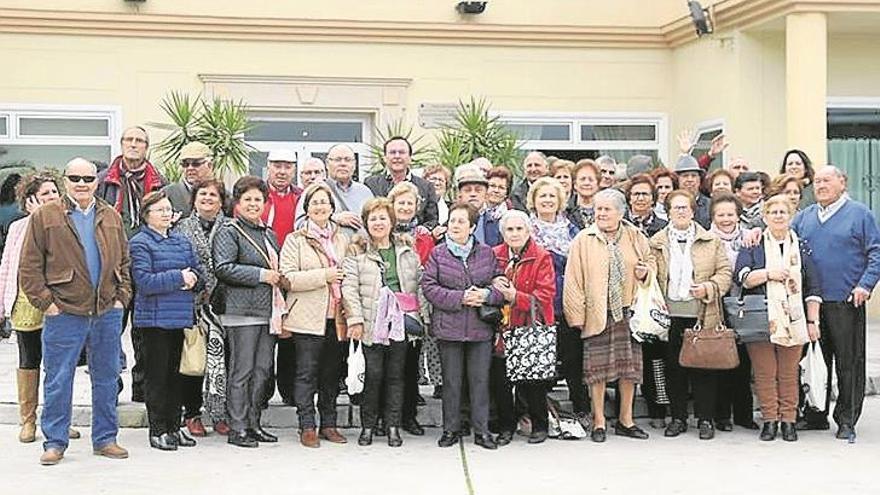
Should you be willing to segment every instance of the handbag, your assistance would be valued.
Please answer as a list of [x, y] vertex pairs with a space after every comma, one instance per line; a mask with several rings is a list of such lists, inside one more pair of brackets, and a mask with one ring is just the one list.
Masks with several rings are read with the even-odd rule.
[[741, 295], [737, 296], [729, 296], [723, 298], [724, 311], [728, 325], [733, 328], [740, 343], [770, 342], [770, 338], [767, 300], [765, 295]]
[[478, 308], [478, 317], [480, 320], [493, 326], [500, 324], [503, 318], [503, 314], [501, 308], [497, 306], [491, 306], [487, 304], [484, 304]]
[[201, 314], [197, 314], [196, 322], [193, 327], [184, 329], [184, 338], [179, 369], [179, 373], [186, 376], [204, 376], [206, 367], [207, 355], [207, 329], [202, 321]]
[[516, 327], [503, 334], [503, 338], [506, 357], [506, 370], [508, 379], [512, 382], [543, 380], [549, 380], [555, 378], [557, 374], [557, 330], [555, 325], [549, 325], [540, 321], [537, 315], [539, 311], [537, 300], [531, 296], [530, 313], [530, 323], [524, 326]]
[[668, 341], [668, 333], [670, 321], [670, 316], [668, 307], [654, 275], [651, 276], [646, 287], [639, 286], [633, 303], [631, 307], [633, 314], [629, 321], [630, 330], [634, 339], [638, 342], [663, 342]]
[[353, 395], [361, 393], [364, 388], [365, 366], [365, 360], [363, 352], [363, 344], [358, 342], [356, 343], [353, 339], [349, 341], [349, 354], [347, 362], [348, 367], [347, 374], [345, 381], [347, 389], [349, 395]]
[[824, 410], [826, 406], [827, 392], [828, 370], [824, 361], [821, 345], [819, 341], [806, 344], [806, 354], [800, 362], [801, 382], [801, 389], [804, 393], [804, 401], [806, 406], [820, 410]]
[[[724, 325], [721, 315], [721, 309], [720, 298], [716, 298], [715, 306], [719, 313], [719, 324], [714, 328], [708, 328], [702, 327], [708, 311], [709, 305], [705, 303], [702, 315], [692, 328], [684, 329], [681, 351], [679, 357], [679, 363], [682, 367], [715, 370], [726, 370], [736, 368], [739, 364], [739, 356], [737, 350], [735, 333]], [[712, 282], [715, 287], [718, 293], [718, 287]]]

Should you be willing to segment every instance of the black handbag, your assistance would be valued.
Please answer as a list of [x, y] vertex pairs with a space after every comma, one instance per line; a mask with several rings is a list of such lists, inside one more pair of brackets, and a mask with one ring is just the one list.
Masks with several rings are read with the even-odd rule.
[[503, 319], [503, 315], [500, 307], [484, 304], [478, 308], [478, 316], [480, 320], [493, 326], [499, 325]]
[[731, 296], [723, 298], [724, 310], [728, 326], [734, 329], [739, 343], [745, 343], [770, 342], [769, 321], [767, 300], [765, 295], [741, 295], [737, 297]]

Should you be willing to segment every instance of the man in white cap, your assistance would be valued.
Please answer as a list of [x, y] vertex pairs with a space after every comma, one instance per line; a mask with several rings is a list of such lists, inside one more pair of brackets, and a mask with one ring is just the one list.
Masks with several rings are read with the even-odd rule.
[[276, 236], [279, 246], [282, 246], [287, 236], [294, 230], [295, 214], [298, 202], [303, 190], [295, 185], [297, 159], [295, 153], [290, 150], [274, 150], [269, 153], [267, 161], [268, 174], [267, 179], [269, 191], [269, 196], [262, 219], [265, 223], [271, 227]]
[[213, 177], [211, 151], [208, 146], [198, 141], [194, 141], [187, 144], [182, 148], [179, 159], [183, 174], [180, 181], [170, 184], [163, 189], [167, 196], [175, 212], [180, 214], [180, 218], [188, 217], [192, 209], [192, 189], [201, 182]]

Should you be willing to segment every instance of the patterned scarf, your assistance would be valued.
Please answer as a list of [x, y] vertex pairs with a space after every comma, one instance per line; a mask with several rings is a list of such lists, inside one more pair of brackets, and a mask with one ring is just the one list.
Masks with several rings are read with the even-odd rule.
[[798, 236], [791, 229], [780, 247], [780, 242], [774, 238], [767, 228], [763, 235], [763, 247], [766, 258], [766, 269], [771, 270], [787, 269], [790, 277], [784, 282], [768, 281], [766, 291], [769, 322], [770, 339], [772, 343], [786, 347], [802, 345], [809, 341], [806, 324], [802, 288], [802, 260], [800, 254]]
[[547, 222], [542, 220], [533, 213], [531, 214], [532, 230], [532, 236], [537, 244], [547, 250], [563, 256], [567, 256], [570, 248], [572, 239], [570, 235], [570, 223], [568, 219], [558, 214], [556, 218], [553, 222]]
[[623, 228], [619, 227], [613, 239], [609, 239], [605, 237], [609, 253], [609, 271], [608, 294], [608, 306], [615, 323], [622, 321], [623, 317], [623, 297], [624, 275], [625, 271], [622, 252], [619, 245], [622, 236]]
[[742, 248], [742, 231], [739, 225], [737, 224], [733, 232], [729, 233], [724, 232], [713, 223], [712, 223], [710, 231], [720, 239], [724, 247], [732, 269], [735, 265], [739, 252]]
[[[339, 264], [337, 255], [333, 241], [333, 237], [335, 230], [332, 223], [328, 222], [326, 227], [322, 228], [312, 221], [308, 219], [307, 226], [308, 232], [319, 242], [328, 261], [329, 267], [335, 267]], [[341, 299], [341, 285], [339, 281], [335, 281], [330, 284], [331, 299], [331, 306], [335, 308], [335, 304]]]
[[696, 231], [695, 225], [692, 221], [688, 229], [679, 230], [670, 224], [668, 230], [670, 259], [669, 260], [669, 276], [668, 295], [671, 300], [680, 301], [688, 301], [693, 299], [690, 293], [690, 289], [693, 282], [693, 263], [691, 251], [695, 239]]
[[495, 221], [499, 221], [503, 214], [507, 212], [509, 209], [506, 201], [502, 201], [502, 202], [495, 206], [486, 209], [487, 215]]
[[465, 263], [474, 245], [474, 238], [472, 234], [464, 244], [455, 243], [450, 236], [446, 236], [445, 241], [446, 246], [455, 257], [460, 259]]
[[641, 232], [647, 236], [649, 227], [653, 224], [655, 217], [653, 210], [649, 210], [649, 212], [646, 216], [638, 217], [631, 214], [630, 219], [631, 223], [640, 229]]
[[577, 210], [577, 214], [581, 217], [583, 224], [585, 228], [593, 224], [594, 222], [594, 210], [593, 206], [579, 206]]
[[741, 224], [750, 228], [760, 226], [762, 225], [762, 215], [763, 201], [759, 201], [750, 207], [742, 209], [744, 210], [740, 218]]
[[127, 203], [130, 217], [130, 227], [137, 228], [140, 224], [140, 217], [141, 203], [144, 192], [144, 180], [146, 172], [146, 166], [137, 171], [123, 171], [121, 175], [122, 188], [124, 192], [125, 199]]
[[413, 236], [415, 235], [415, 230], [418, 225], [418, 219], [419, 218], [415, 217], [407, 222], [399, 222], [395, 225], [394, 232], [400, 233], [404, 233], [409, 234]]

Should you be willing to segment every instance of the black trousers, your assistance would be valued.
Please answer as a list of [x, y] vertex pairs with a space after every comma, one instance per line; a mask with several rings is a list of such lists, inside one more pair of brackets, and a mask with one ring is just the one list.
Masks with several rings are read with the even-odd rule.
[[583, 342], [579, 330], [570, 328], [563, 319], [558, 319], [557, 324], [557, 352], [562, 364], [561, 369], [562, 375], [566, 382], [569, 392], [569, 398], [572, 403], [573, 411], [577, 414], [590, 412], [590, 403], [588, 397], [587, 388], [583, 380]]
[[182, 380], [178, 371], [180, 363], [183, 341], [183, 329], [172, 330], [148, 327], [139, 329], [139, 334], [143, 337], [142, 358], [145, 373], [144, 380], [145, 401], [148, 417], [150, 435], [155, 436], [179, 430], [181, 386]]
[[488, 434], [489, 392], [489, 377], [492, 354], [492, 342], [462, 342], [438, 340], [441, 356], [443, 375], [443, 389], [442, 404], [444, 431], [457, 432], [461, 430], [462, 383], [466, 378], [469, 388], [471, 425], [477, 434]]
[[419, 358], [422, 347], [422, 339], [406, 342], [406, 356], [404, 372], [404, 393], [402, 415], [402, 421], [405, 422], [416, 420], [418, 411], [416, 399], [419, 394]]
[[294, 399], [296, 404], [300, 430], [316, 428], [315, 396], [317, 393], [321, 427], [336, 427], [337, 421], [336, 401], [338, 394], [339, 359], [338, 355], [339, 349], [334, 319], [326, 319], [324, 336], [294, 333], [296, 356], [296, 374], [294, 388]]
[[646, 401], [649, 415], [653, 419], [665, 419], [667, 410], [666, 405], [657, 403], [658, 393], [663, 388], [668, 396], [666, 372], [666, 360], [668, 352], [668, 342], [657, 342], [645, 342], [641, 344], [643, 365], [643, 381], [641, 386], [642, 394]]
[[[507, 431], [513, 433], [516, 429], [517, 414], [515, 409], [514, 386], [506, 376], [506, 361], [504, 357], [493, 356], [491, 360], [490, 373], [490, 390], [496, 405], [498, 428], [499, 432]], [[516, 395], [524, 401], [526, 409], [531, 421], [533, 431], [549, 431], [547, 399], [546, 395], [551, 385], [544, 381], [525, 381], [515, 383]]]
[[296, 362], [296, 343], [294, 338], [277, 339], [277, 355], [275, 364], [274, 377], [275, 383], [283, 401], [288, 404], [294, 404], [294, 400], [295, 379], [297, 371]]
[[34, 331], [16, 331], [18, 349], [19, 353], [19, 369], [27, 370], [40, 369], [42, 358], [42, 344], [41, 340], [42, 330], [39, 329]]
[[[380, 411], [383, 411], [386, 426], [398, 428], [401, 424], [404, 390], [404, 373], [407, 349], [406, 342], [393, 342], [388, 346], [377, 344], [365, 346], [363, 351], [366, 365], [366, 369], [361, 410], [361, 423], [364, 428], [375, 428]], [[380, 396], [384, 396], [384, 404], [380, 410]]]
[[827, 414], [830, 403], [830, 389], [832, 364], [837, 376], [838, 394], [833, 413], [833, 419], [839, 425], [845, 424], [855, 426], [860, 416], [865, 395], [866, 379], [866, 319], [865, 304], [858, 308], [847, 302], [825, 302], [821, 304], [820, 317], [820, 326], [822, 330], [821, 343], [829, 377], [828, 384], [829, 391], [825, 409]]
[[145, 372], [142, 329], [138, 328], [133, 325], [133, 315], [134, 287], [132, 287], [132, 298], [130, 303], [124, 310], [122, 321], [122, 327], [120, 333], [124, 332], [130, 321], [132, 323], [130, 333], [134, 356], [134, 365], [130, 368], [132, 379], [132, 397], [143, 397], [145, 393], [144, 386]]
[[184, 419], [192, 419], [200, 416], [203, 403], [204, 376], [191, 376], [181, 375], [181, 400], [184, 411]]
[[731, 370], [718, 371], [719, 383], [716, 405], [715, 420], [731, 420], [740, 425], [751, 424], [754, 420], [754, 405], [751, 384], [751, 361], [744, 345], [736, 345], [740, 362], [738, 367]]
[[704, 420], [713, 420], [716, 413], [716, 401], [718, 385], [718, 371], [692, 368], [684, 368], [679, 365], [679, 356], [681, 351], [683, 330], [693, 326], [696, 322], [696, 318], [684, 318], [672, 317], [670, 326], [666, 362], [666, 374], [671, 406], [671, 417], [675, 419], [686, 420], [688, 416], [688, 384], [694, 396], [694, 412], [697, 419]]

